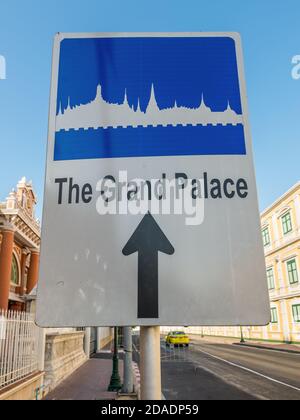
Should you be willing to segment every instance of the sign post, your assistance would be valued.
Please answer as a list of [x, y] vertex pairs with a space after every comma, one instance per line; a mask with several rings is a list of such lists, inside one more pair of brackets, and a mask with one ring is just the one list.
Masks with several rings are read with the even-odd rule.
[[122, 390], [124, 393], [131, 394], [133, 393], [133, 378], [132, 355], [132, 328], [130, 327], [124, 327], [123, 329], [124, 345], [124, 381]]
[[141, 327], [140, 334], [140, 352], [141, 362], [140, 366], [141, 372], [141, 400], [161, 400], [161, 371], [160, 348], [160, 326], [146, 327]]

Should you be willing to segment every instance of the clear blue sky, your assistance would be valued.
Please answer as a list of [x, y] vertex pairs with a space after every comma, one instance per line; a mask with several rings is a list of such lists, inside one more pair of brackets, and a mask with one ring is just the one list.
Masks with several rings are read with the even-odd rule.
[[38, 215], [41, 215], [44, 176], [52, 43], [55, 32], [140, 31], [237, 31], [241, 33], [243, 41], [250, 112], [260, 204], [261, 209], [267, 206], [287, 189], [300, 179], [299, 171], [300, 141], [300, 81], [291, 79], [292, 57], [300, 53], [299, 31], [300, 9], [300, 0], [209, 0], [150, 0], [105, 0], [1, 0], [0, 11], [0, 55], [5, 56], [7, 64], [7, 80], [0, 80], [0, 200], [4, 199], [15, 184], [23, 175], [32, 180], [39, 199]]

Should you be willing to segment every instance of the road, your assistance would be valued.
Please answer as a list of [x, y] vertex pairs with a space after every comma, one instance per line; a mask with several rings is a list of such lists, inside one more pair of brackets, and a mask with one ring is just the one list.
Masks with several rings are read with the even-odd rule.
[[300, 400], [300, 355], [267, 350], [243, 347], [235, 345], [212, 343], [203, 341], [193, 343], [189, 349], [168, 349], [161, 340], [162, 381], [162, 391], [166, 400]]

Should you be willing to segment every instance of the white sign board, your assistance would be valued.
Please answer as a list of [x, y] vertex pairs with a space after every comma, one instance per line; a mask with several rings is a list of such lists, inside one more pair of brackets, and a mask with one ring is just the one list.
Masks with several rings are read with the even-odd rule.
[[232, 33], [113, 34], [58, 34], [55, 39], [53, 63], [47, 162], [43, 220], [40, 277], [38, 288], [37, 323], [43, 327], [153, 325], [261, 325], [269, 323], [270, 313], [248, 117], [240, 37]]

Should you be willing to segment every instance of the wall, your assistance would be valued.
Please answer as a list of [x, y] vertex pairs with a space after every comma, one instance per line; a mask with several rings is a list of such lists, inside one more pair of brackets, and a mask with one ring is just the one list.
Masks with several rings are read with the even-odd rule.
[[41, 399], [43, 391], [43, 383], [44, 373], [37, 373], [17, 383], [10, 387], [4, 388], [6, 389], [0, 392], [0, 400], [37, 400]]
[[65, 379], [83, 364], [87, 359], [83, 349], [84, 332], [70, 332], [61, 334], [54, 333], [46, 335], [45, 366], [45, 391], [46, 393], [55, 388], [59, 383]]

